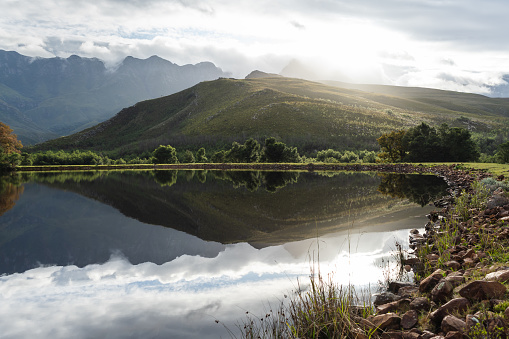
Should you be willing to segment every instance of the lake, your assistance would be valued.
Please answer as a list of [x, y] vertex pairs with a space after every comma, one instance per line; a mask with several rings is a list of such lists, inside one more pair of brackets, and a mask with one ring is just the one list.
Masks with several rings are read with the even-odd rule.
[[380, 284], [400, 273], [392, 261], [397, 242], [407, 249], [409, 229], [424, 227], [432, 199], [446, 194], [446, 183], [436, 176], [337, 172], [169, 171], [140, 171], [29, 173], [16, 174], [0, 179], [0, 338], [36, 338], [229, 338], [247, 312], [259, 314], [293, 294], [298, 286], [306, 288], [311, 268], [319, 266], [323, 275], [334, 271], [334, 281], [375, 292]]

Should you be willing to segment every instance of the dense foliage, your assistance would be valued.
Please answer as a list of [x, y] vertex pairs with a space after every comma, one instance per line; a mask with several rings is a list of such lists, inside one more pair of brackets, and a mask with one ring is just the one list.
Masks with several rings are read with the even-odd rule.
[[11, 169], [19, 164], [21, 158], [20, 156], [22, 145], [15, 134], [13, 134], [13, 130], [7, 125], [1, 122], [0, 123], [0, 171], [5, 170]]
[[471, 137], [471, 132], [463, 128], [451, 127], [444, 123], [437, 129], [425, 123], [422, 123], [406, 131], [400, 130], [382, 135], [378, 140], [382, 151], [379, 156], [382, 161], [391, 162], [398, 162], [402, 161], [415, 162], [446, 162], [444, 161], [457, 162], [476, 161], [480, 155], [477, 145]]

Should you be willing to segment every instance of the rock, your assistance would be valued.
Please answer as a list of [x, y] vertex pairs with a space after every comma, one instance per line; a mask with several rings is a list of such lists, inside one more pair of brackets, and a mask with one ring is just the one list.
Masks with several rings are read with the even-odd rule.
[[408, 330], [412, 328], [417, 324], [418, 320], [418, 315], [417, 311], [413, 310], [410, 310], [404, 314], [401, 318], [401, 325], [404, 330]]
[[353, 321], [361, 328], [365, 331], [370, 331], [376, 328], [376, 327], [370, 320], [363, 318], [359, 316], [353, 315], [352, 318]]
[[377, 306], [385, 304], [402, 299], [401, 297], [391, 292], [382, 292], [384, 293], [376, 294], [375, 301], [372, 303], [376, 306]]
[[404, 298], [407, 298], [418, 293], [419, 288], [418, 287], [414, 285], [415, 286], [409, 286], [400, 288], [398, 291], [398, 295]]
[[464, 260], [467, 258], [473, 258], [473, 257], [475, 254], [475, 250], [471, 248], [469, 249], [468, 249], [462, 257], [463, 261]]
[[436, 323], [440, 323], [444, 317], [455, 312], [460, 313], [467, 311], [470, 306], [470, 302], [465, 298], [455, 298], [446, 303], [430, 314], [431, 320]]
[[415, 229], [411, 229], [413, 230], [410, 230], [410, 234], [419, 234], [419, 230]]
[[451, 269], [456, 271], [460, 269], [461, 268], [461, 264], [456, 261], [452, 260], [444, 263], [445, 266]]
[[499, 317], [494, 317], [487, 320], [487, 332], [494, 338], [502, 338], [502, 334], [503, 336], [507, 327], [503, 318]]
[[509, 323], [509, 307], [507, 307], [504, 312], [504, 316], [507, 322]]
[[466, 330], [466, 322], [452, 315], [448, 315], [446, 316], [445, 316], [441, 323], [441, 327], [445, 334], [451, 331], [463, 332], [462, 333]]
[[423, 297], [420, 297], [416, 298], [410, 302], [410, 309], [418, 311], [418, 312], [423, 311], [429, 311], [431, 306], [429, 301], [427, 298]]
[[406, 258], [408, 259], [404, 259], [403, 263], [406, 264], [411, 265], [415, 265], [421, 262], [419, 258]]
[[407, 282], [400, 282], [394, 281], [389, 283], [389, 291], [393, 293], [398, 293], [399, 289], [403, 287], [415, 287], [415, 284]]
[[384, 339], [404, 339], [403, 333], [402, 332], [398, 332], [388, 331], [390, 332], [386, 332], [382, 333], [381, 338]]
[[431, 261], [435, 261], [439, 259], [440, 258], [437, 254], [431, 253], [432, 254], [428, 254], [426, 257], [427, 259]]
[[385, 313], [387, 314], [378, 315], [374, 316], [371, 320], [371, 321], [375, 326], [376, 327], [382, 330], [395, 330], [399, 329], [401, 320], [401, 318], [397, 315], [393, 313]]
[[445, 279], [441, 279], [439, 283], [432, 289], [431, 294], [431, 299], [436, 302], [444, 302], [451, 298], [453, 290], [453, 286], [450, 282]]
[[434, 288], [443, 277], [443, 276], [445, 272], [439, 269], [421, 281], [419, 286], [419, 290], [421, 293], [429, 291]]
[[445, 339], [463, 339], [464, 337], [462, 333], [463, 332], [455, 331], [451, 331], [446, 334]]
[[459, 290], [459, 294], [463, 297], [475, 300], [481, 300], [495, 298], [501, 298], [505, 294], [506, 290], [505, 286], [499, 282], [495, 281], [482, 281], [478, 280], [470, 283], [465, 286]]
[[464, 266], [468, 268], [475, 266], [473, 265], [475, 264], [473, 259], [471, 258], [466, 258], [462, 261], [464, 261]]
[[408, 309], [408, 304], [409, 306], [410, 300], [408, 299], [402, 299], [397, 301], [396, 301], [378, 306], [376, 307], [377, 311], [377, 314], [383, 314], [395, 311], [404, 311], [404, 309]]
[[507, 270], [502, 270], [490, 273], [486, 275], [484, 280], [489, 281], [497, 281], [503, 283], [507, 281], [509, 281], [509, 270], [505, 269]]
[[454, 287], [456, 287], [464, 283], [465, 279], [463, 275], [459, 274], [454, 274], [460, 272], [454, 272], [445, 277], [445, 280], [449, 281], [453, 286]]
[[468, 314], [466, 317], [466, 324], [467, 326], [466, 331], [469, 332], [476, 326], [478, 326], [478, 324], [481, 324], [482, 327], [482, 323], [481, 321], [478, 317], [474, 315]]
[[436, 335], [436, 334], [426, 330], [420, 335], [419, 339], [425, 339], [438, 338], [440, 337]]

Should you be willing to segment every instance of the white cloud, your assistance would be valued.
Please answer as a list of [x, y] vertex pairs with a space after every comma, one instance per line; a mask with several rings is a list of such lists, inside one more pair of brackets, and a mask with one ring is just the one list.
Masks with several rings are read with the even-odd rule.
[[[222, 0], [211, 2], [199, 0], [149, 1], [131, 1], [108, 0], [91, 2], [61, 1], [50, 0], [42, 2], [21, 0], [4, 2], [0, 22], [0, 48], [15, 51], [32, 56], [65, 56], [76, 54], [87, 57], [98, 57], [110, 64], [116, 64], [128, 54], [142, 59], [155, 54], [179, 64], [211, 61], [226, 71], [231, 71], [235, 77], [242, 77], [255, 69], [278, 73], [289, 62], [294, 59], [319, 65], [331, 74], [341, 74], [350, 81], [362, 82], [405, 83], [397, 77], [384, 73], [382, 65], [390, 55], [397, 66], [408, 66], [409, 61], [418, 72], [408, 72], [406, 76], [415, 78], [413, 82], [441, 88], [451, 88], [450, 82], [430, 77], [438, 67], [455, 67], [458, 72], [509, 73], [509, 45], [505, 43], [509, 24], [505, 17], [509, 7], [509, 2], [493, 0], [485, 2], [481, 5], [473, 0], [463, 1], [456, 0], [446, 1], [423, 0], [406, 2], [396, 0], [380, 1], [366, 0], [362, 1], [326, 0], [318, 2], [285, 0], [278, 1]], [[455, 64], [430, 65], [429, 60], [454, 60]], [[465, 90], [475, 89], [480, 86], [456, 86]]]
[[[117, 254], [104, 264], [94, 264], [81, 268], [74, 266], [43, 267], [0, 277], [0, 326], [4, 338], [32, 337], [73, 338], [108, 337], [112, 338], [143, 337], [215, 338], [228, 335], [222, 324], [216, 324], [215, 319], [219, 320], [233, 330], [246, 311], [257, 314], [264, 314], [268, 302], [276, 304], [298, 287], [296, 277], [300, 277], [304, 287], [310, 271], [309, 256], [319, 250], [314, 239], [256, 250], [247, 244], [230, 245], [215, 258], [184, 255], [161, 265], [146, 263], [133, 265], [125, 258]], [[324, 275], [331, 271], [341, 272], [335, 278], [339, 283], [357, 285], [371, 283], [374, 287], [379, 279], [383, 279], [383, 271], [373, 263], [383, 256], [388, 256], [395, 239], [405, 245], [408, 230], [378, 233], [365, 233], [368, 229], [359, 228], [354, 231], [344, 231], [320, 239], [320, 268]]]

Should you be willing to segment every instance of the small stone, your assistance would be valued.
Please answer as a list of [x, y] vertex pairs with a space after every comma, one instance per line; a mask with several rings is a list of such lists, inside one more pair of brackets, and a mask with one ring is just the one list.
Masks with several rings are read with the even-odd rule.
[[431, 294], [431, 299], [436, 302], [444, 302], [451, 298], [453, 290], [453, 286], [450, 282], [445, 279], [443, 279], [432, 289]]
[[413, 229], [409, 231], [411, 232], [409, 233], [414, 234], [419, 234], [419, 230], [415, 229]]
[[475, 266], [473, 265], [475, 264], [473, 259], [471, 258], [466, 258], [462, 261], [464, 262], [464, 266], [468, 268]]
[[403, 329], [407, 330], [412, 328], [417, 324], [418, 320], [418, 315], [417, 311], [413, 310], [410, 310], [404, 314], [401, 318], [401, 325]]
[[465, 332], [466, 328], [466, 322], [452, 315], [448, 315], [446, 316], [445, 316], [441, 323], [441, 327], [445, 334], [451, 331]]
[[497, 281], [503, 283], [507, 281], [509, 281], [509, 270], [500, 270], [502, 271], [498, 271], [490, 273], [486, 275], [484, 280], [489, 281]]
[[401, 318], [397, 315], [393, 313], [385, 313], [387, 314], [378, 315], [374, 316], [371, 320], [371, 321], [375, 326], [376, 327], [382, 330], [395, 330], [399, 329], [401, 320]]
[[459, 294], [464, 297], [475, 300], [482, 300], [496, 298], [501, 298], [505, 294], [506, 290], [505, 286], [499, 282], [493, 281], [482, 281], [478, 280], [470, 283], [465, 286], [459, 290]]
[[444, 317], [455, 312], [460, 313], [460, 314], [468, 310], [468, 307], [470, 307], [470, 302], [465, 298], [455, 298], [446, 303], [430, 314], [431, 320], [436, 323], [440, 323]]
[[412, 310], [421, 311], [429, 311], [431, 305], [428, 299], [424, 297], [418, 297], [411, 301], [410, 306], [410, 307]]

